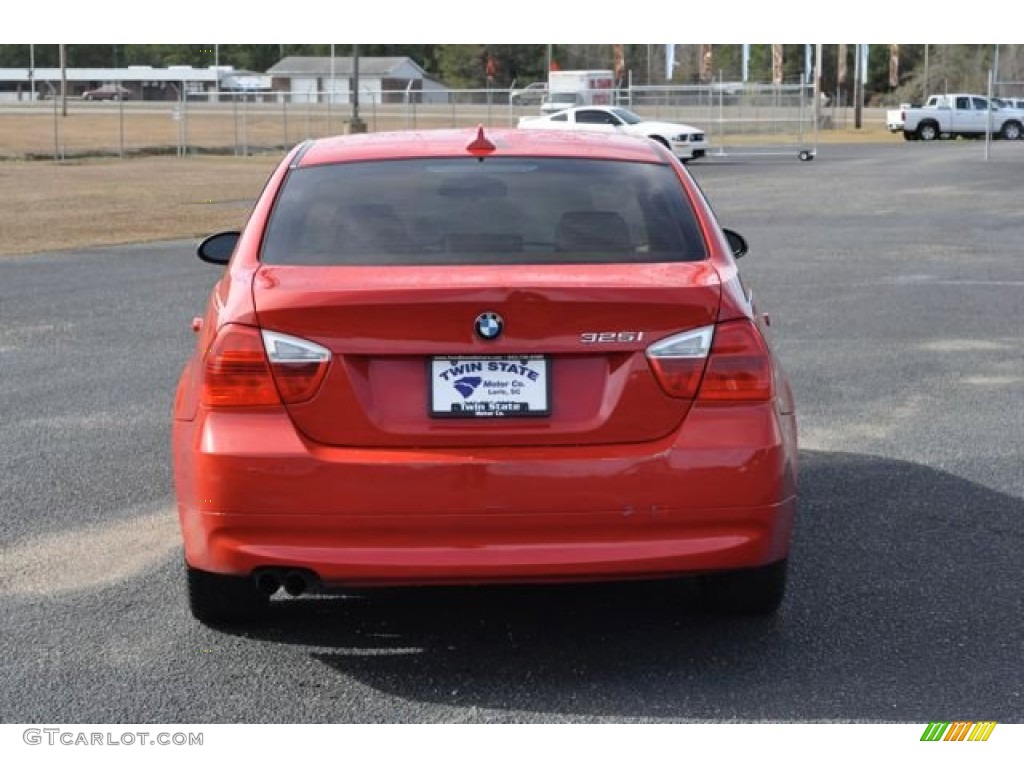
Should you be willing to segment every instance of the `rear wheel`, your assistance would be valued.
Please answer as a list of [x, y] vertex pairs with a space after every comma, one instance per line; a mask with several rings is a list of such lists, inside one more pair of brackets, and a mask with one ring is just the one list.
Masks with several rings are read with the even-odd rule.
[[247, 577], [223, 575], [199, 570], [186, 565], [189, 603], [193, 616], [202, 623], [209, 625], [222, 625], [246, 622], [259, 617], [267, 608], [268, 598], [258, 590], [253, 580]]
[[909, 141], [913, 141], [918, 139], [917, 134], [912, 131], [905, 130], [902, 132], [905, 140]]
[[767, 615], [776, 612], [784, 599], [788, 561], [784, 559], [778, 562], [762, 567], [709, 575], [701, 578], [702, 595], [705, 607], [715, 613], [749, 615]]
[[1015, 121], [1009, 121], [1004, 124], [1001, 132], [1002, 138], [1008, 140], [1019, 140], [1022, 135], [1022, 128], [1021, 124]]
[[920, 125], [917, 130], [917, 135], [920, 140], [927, 141], [936, 140], [940, 138], [940, 133], [937, 125], [932, 122], [925, 122]]

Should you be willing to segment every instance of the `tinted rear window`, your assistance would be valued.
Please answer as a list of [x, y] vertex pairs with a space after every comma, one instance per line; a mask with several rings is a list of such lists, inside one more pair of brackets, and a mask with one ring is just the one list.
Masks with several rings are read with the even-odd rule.
[[319, 166], [292, 170], [274, 207], [263, 246], [262, 260], [268, 264], [330, 265], [508, 264], [654, 262], [702, 260], [707, 255], [696, 219], [674, 170], [666, 165], [615, 161], [545, 158], [452, 158], [361, 162]]

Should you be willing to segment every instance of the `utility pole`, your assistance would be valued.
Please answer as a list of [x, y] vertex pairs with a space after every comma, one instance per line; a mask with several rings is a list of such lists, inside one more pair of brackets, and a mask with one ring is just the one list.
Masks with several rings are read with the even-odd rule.
[[63, 117], [67, 117], [67, 92], [66, 65], [65, 44], [59, 44], [59, 60], [61, 72], [61, 112]]
[[993, 69], [989, 69], [988, 76], [988, 82], [987, 99], [988, 103], [987, 118], [985, 137], [985, 144], [984, 157], [987, 162], [991, 157], [992, 125], [993, 108], [992, 107], [992, 98], [994, 94], [994, 85], [995, 73]]
[[367, 129], [366, 123], [361, 120], [359, 116], [359, 96], [360, 86], [359, 63], [359, 48], [358, 44], [353, 44], [353, 98], [352, 102], [353, 106], [352, 117], [347, 128], [349, 133], [365, 133]]
[[994, 83], [997, 87], [1000, 81], [999, 74], [1000, 46], [997, 42], [995, 45], [993, 68], [992, 66]]
[[862, 61], [861, 44], [856, 44], [855, 49], [854, 97], [854, 127], [858, 129], [862, 128], [863, 88], [861, 69], [862, 69]]
[[359, 73], [359, 61], [358, 44], [353, 44], [353, 95], [352, 100], [353, 106], [352, 121], [357, 124], [360, 120], [359, 113], [360, 80]]
[[335, 44], [330, 44], [330, 71], [329, 80], [330, 84], [327, 96], [327, 132], [330, 136], [332, 132], [331, 117], [332, 103], [334, 98], [336, 69], [335, 71]]
[[813, 81], [813, 111], [815, 123], [815, 136], [822, 122], [821, 117], [821, 109], [822, 105], [821, 92], [821, 77], [822, 45], [817, 43], [814, 48]]
[[924, 72], [923, 95], [922, 100], [927, 97], [928, 93], [929, 71], [929, 45], [925, 43], [924, 54]]

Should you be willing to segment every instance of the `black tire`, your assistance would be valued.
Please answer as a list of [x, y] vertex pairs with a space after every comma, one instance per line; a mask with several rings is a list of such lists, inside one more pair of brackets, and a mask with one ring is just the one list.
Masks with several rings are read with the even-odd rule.
[[702, 595], [705, 608], [713, 613], [739, 615], [769, 615], [777, 611], [784, 599], [788, 560], [784, 560], [762, 567], [708, 575], [701, 578]]
[[927, 121], [920, 124], [917, 129], [917, 135], [920, 140], [925, 141], [931, 141], [940, 139], [941, 135], [938, 125], [935, 122]]
[[1001, 133], [1002, 138], [1008, 140], [1018, 140], [1022, 138], [1022, 127], [1020, 123], [1010, 120], [1003, 125]]
[[903, 136], [906, 141], [916, 141], [918, 138], [917, 134], [911, 131], [903, 130]]
[[192, 615], [205, 625], [220, 626], [247, 622], [258, 618], [266, 610], [269, 601], [267, 597], [258, 591], [252, 578], [217, 574], [199, 570], [186, 565], [189, 604]]

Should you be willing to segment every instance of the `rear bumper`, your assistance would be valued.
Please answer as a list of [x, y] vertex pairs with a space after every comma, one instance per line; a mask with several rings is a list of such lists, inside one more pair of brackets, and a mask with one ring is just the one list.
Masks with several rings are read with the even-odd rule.
[[682, 432], [657, 443], [623, 446], [402, 450], [331, 448], [306, 443], [283, 412], [246, 413], [200, 412], [195, 420], [174, 422], [175, 479], [186, 558], [192, 567], [219, 573], [248, 574], [261, 567], [309, 568], [327, 585], [351, 585], [583, 580], [657, 577], [759, 566], [787, 557], [796, 509], [796, 437], [793, 416], [779, 417], [771, 404], [692, 409]]

